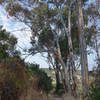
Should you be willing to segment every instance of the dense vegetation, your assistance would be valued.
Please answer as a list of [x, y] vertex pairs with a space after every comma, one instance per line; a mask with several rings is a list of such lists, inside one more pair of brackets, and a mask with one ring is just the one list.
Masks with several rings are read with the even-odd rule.
[[[90, 85], [90, 87], [89, 92], [87, 96], [91, 98], [93, 100], [99, 100], [100, 96], [100, 69], [98, 68], [96, 69], [95, 70], [94, 75], [95, 77], [93, 81]], [[100, 66], [100, 65], [99, 64], [99, 66]]]
[[[47, 93], [51, 91], [49, 90], [52, 90], [52, 79], [46, 75], [48, 74], [46, 73], [41, 69], [39, 69], [39, 65], [33, 64], [27, 64], [27, 67], [25, 67], [26, 71], [29, 72], [31, 78], [33, 76], [37, 76], [39, 79], [38, 84], [38, 88], [43, 91]], [[48, 81], [47, 82], [47, 80], [48, 80]]]
[[17, 39], [9, 33], [5, 31], [7, 30], [1, 28], [4, 26], [0, 26], [0, 60], [3, 59], [8, 58], [6, 57], [13, 56], [15, 53], [17, 56], [17, 53], [15, 49], [17, 43]]

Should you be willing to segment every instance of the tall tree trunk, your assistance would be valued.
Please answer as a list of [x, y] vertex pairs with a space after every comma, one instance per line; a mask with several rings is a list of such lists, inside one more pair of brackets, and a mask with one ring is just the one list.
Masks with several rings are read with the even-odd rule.
[[[68, 66], [67, 68], [66, 66], [61, 55], [60, 47], [58, 41], [57, 44], [58, 45], [57, 48], [57, 55], [60, 62], [62, 66], [63, 73], [64, 73], [63, 86], [65, 89], [67, 93], [68, 91], [68, 80], [67, 82], [68, 78], [68, 75], [65, 74], [68, 73]], [[66, 68], [66, 71], [65, 69]]]
[[[55, 32], [53, 31], [52, 31], [55, 38], [55, 42], [53, 42], [57, 44], [55, 44], [54, 45], [54, 48], [56, 49], [53, 50], [55, 60], [56, 58], [57, 57], [59, 61], [62, 66], [63, 76], [62, 75], [63, 80], [61, 81], [63, 81], [63, 85], [67, 93], [68, 89], [67, 91], [67, 84], [65, 82], [65, 67], [66, 67], [62, 57], [59, 43], [58, 32], [57, 34], [55, 30]], [[57, 27], [54, 29], [57, 30]], [[58, 47], [55, 48], [55, 45]], [[64, 79], [63, 77], [64, 75]], [[67, 76], [67, 78], [68, 78], [68, 77]]]
[[[55, 31], [52, 31], [55, 38], [55, 40], [53, 41], [55, 41], [53, 46], [54, 48], [54, 50], [52, 52], [54, 53], [54, 57], [56, 60], [56, 56], [57, 57], [59, 61], [62, 66], [62, 68], [64, 79], [61, 81], [63, 81], [63, 85], [65, 89], [66, 92], [68, 92], [66, 80], [65, 82], [65, 68], [66, 66], [63, 60], [61, 53], [59, 42], [58, 33], [55, 32], [57, 31], [53, 32]], [[68, 72], [68, 68], [67, 67], [66, 72]], [[58, 30], [56, 26], [55, 30], [57, 30]], [[55, 45], [57, 46], [55, 49]], [[67, 79], [68, 81], [68, 76]], [[55, 44], [55, 43], [56, 43], [57, 44]], [[62, 78], [63, 78], [63, 77], [62, 76]]]
[[82, 79], [82, 83], [83, 91], [84, 95], [88, 93], [89, 85], [88, 68], [88, 64], [87, 55], [86, 47], [87, 49], [86, 42], [84, 35], [84, 22], [83, 17], [82, 6], [81, 2], [82, 4], [81, 0], [75, 0], [77, 1], [78, 13], [78, 29], [79, 33], [80, 45], [80, 57], [81, 69]]
[[68, 77], [68, 80], [66, 80], [66, 81], [68, 85], [68, 90], [71, 96], [72, 95], [73, 95], [72, 87], [71, 82], [71, 75], [70, 66], [69, 62], [71, 61], [67, 61], [68, 73], [66, 70], [66, 66], [65, 68], [65, 78], [67, 79], [66, 77]]
[[55, 73], [56, 79], [56, 90], [57, 92], [60, 88], [60, 78], [59, 73], [60, 71], [59, 70], [58, 59], [56, 57], [55, 61], [56, 65]]
[[68, 67], [72, 67], [72, 71], [73, 85], [73, 92], [74, 96], [78, 96], [79, 94], [78, 95], [77, 84], [77, 79], [75, 69], [75, 64], [73, 58], [74, 54], [73, 53], [73, 49], [71, 35], [71, 2], [72, 1], [68, 0], [68, 35], [67, 33], [69, 47], [70, 59], [70, 66]]
[[[57, 4], [57, 2], [54, 3], [56, 4], [58, 13], [61, 20], [61, 24], [62, 23], [66, 34], [68, 38], [69, 51], [70, 55], [70, 59], [71, 65], [73, 69], [73, 76], [71, 77], [73, 77], [74, 91], [75, 96], [79, 96], [78, 92], [77, 83], [77, 79], [75, 71], [75, 64], [73, 58], [73, 49], [71, 37], [71, 19], [70, 21], [71, 17], [71, 3], [68, 4], [70, 5], [68, 11], [69, 11], [68, 14], [68, 29], [66, 28], [66, 24], [65, 24], [62, 16], [61, 9], [60, 10]], [[67, 67], [67, 71], [68, 73], [68, 69]], [[68, 77], [68, 75], [66, 76]], [[68, 78], [66, 79], [68, 80]], [[70, 3], [70, 0], [69, 1]], [[69, 81], [67, 81], [67, 82], [68, 82]]]
[[55, 76], [56, 74], [56, 91], [60, 89], [60, 81], [59, 76], [59, 72], [56, 68]]

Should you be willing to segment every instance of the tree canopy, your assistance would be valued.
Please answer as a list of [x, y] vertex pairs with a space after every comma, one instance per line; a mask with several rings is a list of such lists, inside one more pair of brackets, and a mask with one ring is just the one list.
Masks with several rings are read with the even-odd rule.
[[14, 53], [16, 52], [17, 54], [16, 49], [17, 39], [12, 35], [6, 31], [6, 30], [1, 27], [3, 26], [0, 26], [0, 59], [3, 59], [11, 56], [18, 55]]

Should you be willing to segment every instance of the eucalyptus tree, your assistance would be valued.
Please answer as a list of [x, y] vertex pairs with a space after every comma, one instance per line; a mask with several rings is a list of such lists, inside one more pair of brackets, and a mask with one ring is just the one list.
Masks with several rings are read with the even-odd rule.
[[[57, 1], [54, 2], [56, 5], [59, 17], [64, 29], [64, 32], [68, 39], [69, 52], [70, 64], [72, 68], [72, 72], [73, 86], [73, 91], [75, 92], [73, 92], [75, 96], [79, 96], [78, 92], [77, 83], [77, 79], [76, 75], [75, 71], [76, 73], [75, 68], [75, 63], [73, 57], [74, 57], [73, 50], [72, 42], [71, 33], [71, 9], [72, 1], [71, 0], [67, 0], [63, 2], [66, 3], [67, 3], [68, 11], [68, 28], [66, 27], [66, 23], [64, 21], [61, 10], [61, 6], [60, 8], [59, 5]], [[68, 80], [69, 76], [68, 78], [68, 66], [67, 69], [65, 65], [64, 68], [66, 68], [65, 71], [66, 75], [65, 73], [65, 76], [67, 80], [67, 85], [69, 81], [68, 82], [69, 78]], [[69, 90], [71, 93], [70, 86], [70, 85], [68, 85]]]
[[[87, 44], [86, 35], [86, 31], [85, 31], [88, 24], [87, 21], [88, 21], [92, 19], [91, 18], [95, 19], [92, 17], [96, 15], [99, 14], [95, 12], [96, 10], [96, 8], [94, 12], [93, 11], [94, 7], [92, 8], [87, 8], [87, 10], [84, 6], [85, 2], [89, 0], [76, 0], [76, 4], [77, 12], [76, 12], [78, 19], [78, 29], [79, 33], [80, 45], [80, 57], [81, 61], [80, 59], [81, 65], [81, 69], [82, 77], [82, 81], [83, 91], [85, 91], [84, 94], [87, 94], [88, 93], [89, 85], [89, 80], [88, 71], [88, 67], [87, 52]], [[95, 40], [96, 44], [96, 46], [97, 47], [97, 43], [96, 36], [94, 35]], [[88, 18], [86, 22], [85, 19], [86, 17], [84, 16], [87, 15], [88, 17]], [[89, 39], [93, 42], [90, 42], [94, 44], [93, 41], [94, 40]], [[93, 34], [89, 34], [92, 35], [89, 37], [93, 37]], [[91, 28], [90, 28], [93, 33], [92, 28], [90, 25]], [[97, 49], [98, 48], [96, 48], [96, 51], [98, 52]], [[84, 7], [85, 10], [83, 10], [83, 7]], [[83, 11], [84, 11], [86, 12], [84, 13]], [[95, 1], [94, 3], [96, 3]], [[97, 54], [98, 57], [98, 53]]]
[[85, 91], [84, 94], [87, 94], [89, 87], [89, 83], [88, 70], [88, 66], [87, 53], [86, 48], [87, 50], [87, 46], [85, 38], [84, 27], [83, 11], [82, 8], [82, 0], [76, 0], [77, 4], [77, 8], [78, 12], [77, 17], [78, 15], [78, 27], [79, 33], [80, 47], [80, 57], [81, 61], [80, 59], [81, 67], [82, 81], [83, 92], [84, 91]]

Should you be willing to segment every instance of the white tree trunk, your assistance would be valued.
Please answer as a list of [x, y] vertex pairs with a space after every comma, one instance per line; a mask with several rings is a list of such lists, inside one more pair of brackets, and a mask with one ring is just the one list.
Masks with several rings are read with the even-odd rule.
[[88, 91], [89, 87], [89, 83], [88, 70], [88, 65], [87, 54], [86, 47], [87, 49], [86, 43], [86, 39], [85, 41], [84, 34], [85, 34], [84, 31], [84, 23], [83, 16], [82, 7], [81, 2], [82, 4], [81, 0], [77, 0], [78, 14], [78, 28], [79, 32], [80, 46], [80, 59], [81, 67], [82, 81], [83, 92], [85, 95]]
[[[61, 20], [61, 22], [64, 28], [66, 34], [68, 38], [68, 43], [69, 47], [70, 59], [71, 65], [73, 72], [72, 70], [73, 74], [73, 77], [72, 75], [73, 79], [74, 91], [75, 96], [79, 96], [78, 92], [77, 83], [77, 79], [75, 71], [75, 64], [73, 58], [74, 54], [73, 56], [73, 49], [71, 35], [71, 19], [70, 21], [71, 17], [71, 3], [69, 3], [69, 7], [68, 18], [68, 29], [66, 28], [66, 24], [65, 24], [62, 16], [61, 9], [60, 10], [58, 6], [57, 9], [59, 16]], [[66, 72], [67, 79], [68, 81], [68, 77]], [[67, 71], [68, 73], [68, 68]], [[57, 4], [56, 3], [56, 5], [57, 5]]]

